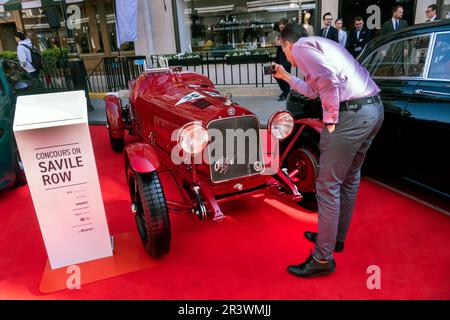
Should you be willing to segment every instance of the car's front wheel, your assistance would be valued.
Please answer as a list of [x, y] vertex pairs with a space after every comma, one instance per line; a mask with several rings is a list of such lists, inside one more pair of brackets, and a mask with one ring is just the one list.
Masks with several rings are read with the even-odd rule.
[[128, 182], [135, 185], [129, 189], [132, 193], [131, 197], [135, 211], [135, 217], [138, 231], [144, 247], [148, 254], [153, 258], [160, 258], [169, 252], [171, 240], [171, 232], [169, 214], [163, 190], [157, 173], [153, 172], [148, 174], [141, 174], [133, 173]]
[[298, 203], [302, 206], [311, 211], [317, 211], [318, 209], [317, 201], [315, 195], [315, 183], [317, 178], [319, 167], [319, 163], [318, 154], [304, 146], [299, 147], [299, 148], [292, 150], [288, 156], [286, 163], [287, 169], [298, 189], [302, 193], [303, 199]]

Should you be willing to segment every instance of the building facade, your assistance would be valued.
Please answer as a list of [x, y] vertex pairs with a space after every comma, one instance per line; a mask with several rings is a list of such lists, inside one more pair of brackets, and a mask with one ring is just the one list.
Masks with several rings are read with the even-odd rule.
[[390, 18], [392, 6], [398, 3], [403, 5], [405, 10], [404, 17], [410, 25], [426, 21], [425, 12], [428, 5], [437, 3], [439, 18], [450, 18], [450, 0], [266, 0], [138, 0], [138, 39], [133, 43], [128, 43], [119, 48], [116, 41], [114, 0], [0, 0], [0, 51], [15, 51], [14, 33], [18, 30], [24, 30], [27, 34], [40, 49], [67, 47], [67, 38], [73, 38], [77, 52], [84, 60], [89, 71], [103, 56], [165, 54], [246, 48], [269, 48], [274, 46], [278, 31], [278, 23], [281, 18], [286, 18], [293, 23], [302, 24], [310, 34], [316, 34], [322, 25], [322, 15], [326, 12], [331, 12], [334, 18], [343, 18], [345, 28], [351, 28], [354, 16], [361, 16], [367, 20], [367, 24], [375, 33], [382, 23]]

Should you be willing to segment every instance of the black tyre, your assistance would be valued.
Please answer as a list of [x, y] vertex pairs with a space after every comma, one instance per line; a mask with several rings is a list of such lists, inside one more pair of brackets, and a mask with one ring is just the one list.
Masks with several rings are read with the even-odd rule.
[[16, 160], [15, 169], [15, 173], [16, 177], [14, 186], [19, 187], [27, 184], [27, 180], [25, 174], [22, 161], [19, 153], [16, 147], [15, 154], [15, 162]]
[[122, 151], [124, 147], [124, 138], [118, 139], [113, 138], [110, 134], [110, 143], [113, 150], [113, 151], [118, 152], [122, 152]]
[[122, 152], [122, 151], [124, 147], [124, 139], [123, 137], [119, 139], [114, 138], [111, 134], [109, 120], [108, 123], [108, 130], [111, 147], [112, 147], [113, 151], [118, 152]]
[[287, 168], [289, 173], [295, 170], [299, 171], [297, 175], [294, 178], [296, 179], [295, 183], [300, 192], [315, 192], [315, 183], [318, 173], [319, 164], [318, 163], [318, 158], [309, 150], [303, 147], [296, 149], [292, 150], [288, 156], [287, 161]]
[[163, 190], [157, 172], [144, 175], [138, 174], [133, 174], [129, 181], [132, 194], [132, 200], [136, 206], [136, 221], [140, 237], [144, 247], [148, 254], [153, 258], [160, 258], [169, 252], [171, 239], [171, 232], [169, 214]]

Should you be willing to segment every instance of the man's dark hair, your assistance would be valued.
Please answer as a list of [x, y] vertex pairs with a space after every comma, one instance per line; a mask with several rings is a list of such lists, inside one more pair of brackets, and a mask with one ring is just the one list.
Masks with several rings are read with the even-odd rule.
[[25, 35], [21, 32], [16, 32], [15, 35], [17, 37], [22, 41], [25, 40]]
[[323, 15], [323, 19], [324, 21], [325, 17], [329, 15], [331, 16], [333, 15], [329, 12], [328, 12]]
[[400, 8], [404, 9], [403, 8], [403, 6], [398, 4], [396, 5], [392, 8], [391, 14], [392, 13], [393, 14], [395, 12]]
[[363, 18], [361, 16], [357, 16], [354, 18], [354, 22], [359, 21], [363, 21]]
[[288, 25], [288, 20], [285, 18], [281, 18], [279, 22], [279, 24]]
[[293, 43], [297, 42], [300, 38], [309, 36], [306, 30], [303, 26], [298, 25], [296, 26], [291, 26], [287, 27], [281, 31], [280, 36], [282, 42], [287, 41], [291, 43]]
[[430, 10], [435, 11], [437, 10], [437, 8], [436, 4], [432, 4], [428, 6], [428, 9], [432, 9]]

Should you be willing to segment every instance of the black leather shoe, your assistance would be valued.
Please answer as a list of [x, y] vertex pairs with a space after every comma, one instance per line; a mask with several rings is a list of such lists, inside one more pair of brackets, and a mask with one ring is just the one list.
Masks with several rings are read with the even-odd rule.
[[[304, 234], [305, 238], [314, 243], [316, 242], [317, 238], [317, 233], [315, 232], [305, 231]], [[343, 252], [344, 248], [344, 242], [342, 241], [336, 241], [335, 248], [335, 252], [339, 253]]]
[[314, 258], [311, 254], [304, 263], [297, 265], [293, 265], [288, 267], [288, 272], [297, 276], [307, 278], [323, 275], [329, 274], [335, 271], [336, 265], [334, 259], [332, 259], [325, 263], [320, 263], [314, 259]]
[[278, 101], [285, 101], [286, 99], [287, 98], [283, 95], [280, 95], [277, 100]]

